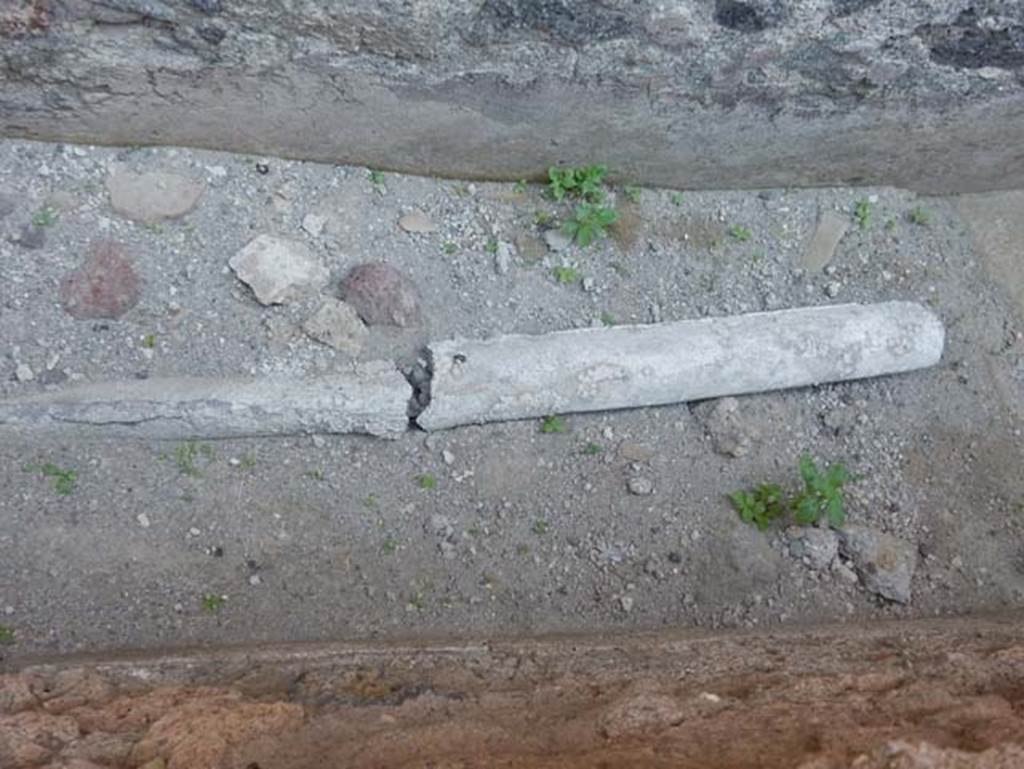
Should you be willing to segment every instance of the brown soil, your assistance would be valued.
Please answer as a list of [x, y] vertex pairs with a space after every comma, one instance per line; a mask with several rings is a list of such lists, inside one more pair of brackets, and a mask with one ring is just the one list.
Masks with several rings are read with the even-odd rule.
[[309, 769], [316, 767], [611, 767], [865, 769], [1024, 767], [1024, 622], [1013, 620], [962, 620], [887, 624], [867, 630], [843, 627], [797, 632], [690, 637], [662, 636], [429, 647], [300, 647], [34, 665], [0, 678], [0, 766], [11, 769], [31, 767], [186, 769]]

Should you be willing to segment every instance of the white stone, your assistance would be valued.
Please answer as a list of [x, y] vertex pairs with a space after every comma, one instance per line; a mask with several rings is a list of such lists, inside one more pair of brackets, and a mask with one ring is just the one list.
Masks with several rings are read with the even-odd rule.
[[145, 528], [149, 528], [151, 524], [149, 517], [146, 513], [139, 513], [136, 517], [137, 522], [140, 527]]
[[572, 245], [572, 238], [559, 229], [549, 229], [544, 234], [544, 240], [550, 251], [559, 252], [567, 250]]
[[323, 232], [328, 217], [310, 213], [305, 216], [302, 222], [302, 229], [312, 236], [317, 237]]
[[319, 290], [325, 286], [329, 279], [329, 273], [306, 245], [300, 242], [262, 234], [253, 239], [228, 262], [238, 278], [250, 286], [259, 302], [264, 305], [279, 304], [304, 292]]
[[436, 430], [467, 424], [542, 417], [547, 415], [641, 407], [872, 377], [915, 370], [935, 364], [943, 354], [944, 328], [936, 316], [923, 306], [907, 302], [892, 302], [873, 305], [836, 305], [660, 324], [590, 328], [539, 335], [505, 335], [486, 340], [453, 339], [430, 345], [433, 363], [431, 402], [416, 420], [423, 429]]
[[21, 363], [17, 365], [15, 372], [15, 378], [20, 382], [29, 382], [34, 380], [35, 378], [34, 372], [30, 366], [24, 363]]

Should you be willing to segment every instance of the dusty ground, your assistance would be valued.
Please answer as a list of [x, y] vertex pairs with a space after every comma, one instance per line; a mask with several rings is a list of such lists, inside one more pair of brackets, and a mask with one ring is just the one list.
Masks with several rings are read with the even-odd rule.
[[[8, 397], [87, 381], [178, 374], [313, 374], [345, 365], [347, 358], [307, 338], [299, 328], [315, 304], [262, 307], [227, 268], [227, 260], [256, 234], [273, 233], [305, 241], [332, 270], [331, 292], [351, 265], [386, 259], [410, 276], [422, 296], [425, 323], [402, 332], [374, 327], [360, 357], [411, 361], [426, 337], [544, 331], [613, 322], [649, 322], [832, 302], [907, 299], [928, 303], [947, 324], [947, 349], [941, 366], [911, 375], [742, 398], [739, 423], [755, 439], [739, 459], [716, 453], [697, 404], [567, 418], [566, 433], [543, 434], [536, 421], [457, 429], [429, 438], [411, 431], [397, 441], [338, 436], [211, 442], [193, 447], [146, 441], [77, 442], [11, 439], [0, 446], [0, 617], [8, 662], [39, 653], [261, 641], [515, 635], [614, 628], [773, 626], [815, 620], [867, 620], [1000, 610], [1024, 605], [1024, 488], [1020, 405], [1024, 394], [1018, 249], [1022, 209], [1020, 194], [954, 200], [922, 198], [894, 189], [720, 192], [616, 191], [621, 220], [613, 239], [586, 250], [550, 253], [536, 224], [537, 212], [565, 215], [537, 186], [450, 182], [387, 174], [376, 184], [365, 169], [171, 149], [112, 149], [8, 142], [0, 143], [0, 191], [8, 202], [0, 226], [0, 393]], [[858, 479], [847, 489], [849, 519], [898, 535], [920, 552], [909, 605], [890, 604], [865, 590], [848, 568], [813, 570], [791, 555], [782, 527], [762, 533], [741, 523], [723, 495], [763, 480], [794, 486], [800, 452], [846, 464]], [[99, 236], [125, 243], [141, 278], [141, 302], [119, 321], [78, 321], [61, 310], [58, 284]], [[104, 184], [113, 165], [185, 174], [206, 186], [197, 209], [180, 219], [143, 227], [112, 212]], [[819, 214], [828, 209], [852, 220], [825, 274], [799, 268]], [[439, 230], [422, 235], [402, 231], [396, 221], [414, 207], [424, 210]], [[39, 249], [12, 240], [47, 207], [52, 208]], [[46, 462], [77, 473], [68, 495], [38, 470]], [[551, 268], [573, 265], [586, 281], [560, 285]], [[309, 213], [325, 216], [324, 232], [314, 237], [300, 226]], [[652, 482], [651, 495], [630, 494], [626, 484], [637, 477]], [[852, 222], [855, 202], [870, 200], [867, 226]], [[499, 271], [494, 251], [511, 254], [507, 272]], [[436, 489], [420, 488], [421, 474], [436, 476]], [[747, 240], [728, 233], [736, 224], [750, 230]], [[928, 223], [909, 221], [920, 206]]]
[[665, 635], [417, 647], [313, 646], [174, 656], [67, 661], [58, 666], [42, 665], [0, 678], [0, 763], [7, 769], [82, 769], [142, 767], [146, 769], [312, 769], [316, 767], [665, 767], [693, 769], [1012, 769], [1024, 763], [1024, 637], [1019, 616], [1011, 618], [880, 623], [869, 629], [840, 626], [803, 631], [693, 636]]

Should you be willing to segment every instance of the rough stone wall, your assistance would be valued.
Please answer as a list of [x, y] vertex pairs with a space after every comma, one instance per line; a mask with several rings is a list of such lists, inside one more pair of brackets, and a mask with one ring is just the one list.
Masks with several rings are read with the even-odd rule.
[[1017, 0], [613, 0], [360, 0], [342, 3], [319, 0], [6, 0], [0, 12], [0, 135], [119, 144], [181, 144], [345, 162], [442, 175], [514, 178], [538, 176], [552, 162], [604, 161], [625, 178], [665, 186], [714, 188], [835, 183], [893, 183], [935, 192], [1024, 186], [1024, 6]]

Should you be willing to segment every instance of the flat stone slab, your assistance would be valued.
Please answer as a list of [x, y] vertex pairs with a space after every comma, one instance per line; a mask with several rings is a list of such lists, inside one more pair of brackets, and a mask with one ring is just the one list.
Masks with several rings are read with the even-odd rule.
[[668, 404], [713, 397], [759, 392], [903, 372], [933, 365], [941, 358], [945, 332], [938, 318], [923, 306], [905, 301], [870, 305], [845, 304], [668, 323], [566, 331], [536, 336], [507, 335], [485, 340], [454, 339], [430, 345], [433, 367], [430, 403], [416, 420], [425, 430], [439, 430], [465, 424], [533, 418], [551, 414], [595, 411]]
[[178, 218], [192, 211], [198, 203], [205, 189], [202, 183], [177, 174], [162, 172], [133, 173], [126, 171], [119, 171], [108, 177], [106, 183], [111, 205], [115, 212], [127, 218], [147, 224], [152, 224], [161, 220]]
[[849, 227], [850, 218], [833, 211], [824, 211], [820, 216], [814, 233], [807, 247], [800, 260], [800, 266], [810, 271], [817, 272], [822, 270], [830, 263], [839, 244]]
[[5, 432], [71, 431], [86, 437], [130, 436], [163, 439], [224, 438], [297, 434], [361, 433], [394, 438], [408, 427], [407, 407], [412, 390], [400, 372], [389, 362], [373, 362], [354, 366], [350, 371], [312, 379], [222, 379], [168, 378], [92, 384], [43, 395], [25, 397], [0, 402], [0, 436]]

